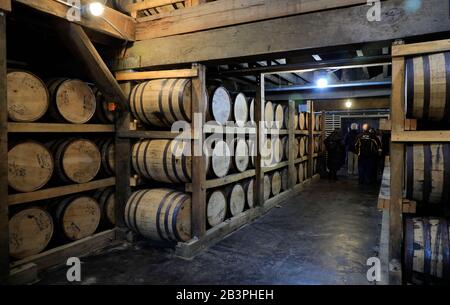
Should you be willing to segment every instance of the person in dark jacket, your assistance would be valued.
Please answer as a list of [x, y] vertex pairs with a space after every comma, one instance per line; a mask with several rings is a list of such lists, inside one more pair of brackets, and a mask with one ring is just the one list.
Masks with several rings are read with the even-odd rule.
[[327, 165], [329, 172], [329, 178], [333, 180], [337, 180], [337, 172], [342, 166], [345, 162], [345, 148], [342, 133], [340, 129], [337, 129], [331, 133], [325, 140], [325, 144], [328, 155], [327, 161]]
[[378, 157], [381, 152], [381, 143], [377, 135], [373, 131], [372, 133], [368, 125], [369, 124], [363, 124], [363, 132], [358, 136], [356, 141], [355, 148], [358, 158], [359, 184], [371, 184], [376, 182], [376, 176]]
[[357, 123], [352, 123], [351, 125], [351, 129], [347, 134], [344, 139], [344, 142], [347, 154], [347, 161], [348, 175], [358, 175], [358, 158], [355, 149], [356, 140], [359, 134], [358, 127]]

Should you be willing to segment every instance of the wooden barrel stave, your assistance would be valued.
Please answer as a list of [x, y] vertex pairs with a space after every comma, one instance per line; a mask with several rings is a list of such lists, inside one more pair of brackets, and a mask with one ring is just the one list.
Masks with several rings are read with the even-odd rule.
[[280, 172], [276, 171], [275, 171], [269, 176], [270, 178], [271, 190], [271, 194], [274, 196], [278, 195], [281, 191], [282, 187], [282, 184]]
[[228, 209], [231, 215], [232, 216], [236, 216], [240, 214], [244, 211], [246, 199], [246, 193], [243, 187], [240, 183], [237, 183], [233, 185], [226, 188], [225, 192], [227, 200], [228, 205]]
[[245, 138], [234, 138], [229, 145], [229, 147], [233, 150], [229, 153], [233, 156], [231, 166], [232, 164], [232, 169], [236, 172], [244, 172], [248, 167], [250, 161], [249, 158], [249, 149], [246, 141]]
[[246, 196], [246, 201], [247, 205], [249, 208], [253, 208], [254, 206], [254, 183], [255, 179], [248, 179], [243, 185]]
[[249, 114], [249, 107], [248, 102], [246, 97], [243, 93], [239, 93], [234, 96], [233, 101], [233, 119], [237, 126], [242, 127], [246, 126], [248, 120]]
[[115, 187], [108, 187], [110, 188], [100, 189], [94, 193], [93, 198], [98, 202], [100, 209], [101, 213], [100, 224], [104, 227], [110, 227], [114, 226], [116, 222], [115, 219]]
[[226, 176], [231, 168], [232, 161], [231, 158], [231, 151], [228, 144], [220, 138], [214, 135], [213, 135], [205, 140], [204, 150], [207, 160], [208, 158], [207, 165], [208, 163], [207, 169], [208, 175], [220, 178]]
[[93, 92], [97, 103], [96, 108], [95, 116], [97, 120], [101, 123], [105, 124], [109, 124], [114, 123], [115, 119], [115, 115], [114, 112], [109, 109], [110, 105], [111, 104], [115, 105], [115, 103], [113, 102], [108, 101], [106, 97], [98, 87], [94, 86], [93, 85], [92, 90]]
[[263, 179], [264, 191], [263, 197], [264, 201], [266, 201], [270, 198], [271, 192], [271, 180], [269, 176], [270, 175], [265, 174]]
[[115, 146], [114, 139], [112, 138], [104, 138], [100, 139], [97, 139], [95, 142], [98, 147], [100, 151], [101, 157], [101, 167], [104, 173], [109, 176], [113, 176], [115, 173]]

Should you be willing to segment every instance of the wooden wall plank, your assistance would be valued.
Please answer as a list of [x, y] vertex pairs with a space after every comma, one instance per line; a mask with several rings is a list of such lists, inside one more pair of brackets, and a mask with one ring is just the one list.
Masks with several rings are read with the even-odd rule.
[[7, 159], [8, 153], [7, 122], [7, 110], [6, 71], [7, 66], [6, 47], [6, 17], [4, 12], [0, 11], [0, 109], [3, 109], [0, 112], [0, 156], [2, 161], [0, 163], [0, 246], [0, 283], [6, 283], [6, 281], [9, 276], [9, 227], [8, 204], [6, 199], [8, 195], [8, 183], [7, 179], [8, 173], [8, 164]]
[[[403, 192], [405, 147], [404, 144], [391, 142], [390, 154], [391, 170], [391, 179], [390, 183], [391, 195], [391, 203], [389, 207], [390, 236], [389, 241], [389, 248], [390, 284], [401, 284], [401, 268], [402, 246], [402, 214]], [[403, 132], [405, 124], [405, 113], [404, 109], [405, 101], [404, 83], [405, 79], [405, 61], [403, 57], [394, 57], [392, 65], [392, 79], [393, 83], [392, 92], [391, 115], [392, 132]]]
[[193, 237], [203, 238], [206, 232], [206, 189], [205, 185], [206, 179], [206, 160], [203, 151], [203, 134], [202, 129], [205, 122], [204, 111], [204, 106], [206, 103], [206, 68], [202, 65], [195, 65], [198, 69], [198, 77], [192, 79], [192, 125], [194, 137], [195, 138], [192, 142], [191, 151], [194, 153], [192, 159], [192, 222], [192, 233]]
[[[414, 13], [409, 13], [402, 9], [404, 0], [389, 0], [382, 3], [383, 11], [381, 22], [369, 22], [366, 17], [368, 6], [364, 5], [299, 15], [227, 27], [223, 28], [142, 41], [138, 41], [128, 50], [125, 58], [117, 63], [117, 68], [124, 69], [158, 66], [236, 58], [240, 57], [261, 58], [271, 54], [286, 56], [299, 51], [316, 51], [321, 48], [360, 44], [373, 44], [381, 42], [391, 41], [396, 39], [441, 32], [447, 32], [450, 27], [450, 21], [447, 10], [442, 9], [442, 0], [434, 0], [422, 1], [422, 6]], [[128, 58], [140, 58], [140, 61], [132, 60]], [[205, 3], [197, 8], [209, 5]]]
[[[80, 21], [73, 21], [82, 26], [123, 40], [134, 41], [135, 39], [135, 29], [136, 21], [132, 18], [113, 9], [106, 7], [103, 17], [113, 24], [122, 34], [118, 33], [118, 31], [102, 18], [88, 18], [82, 17]], [[48, 14], [58, 17], [67, 21], [67, 13], [69, 8], [68, 6], [53, 0], [14, 0], [17, 2], [42, 12]], [[87, 1], [83, 0], [82, 5]]]
[[204, 5], [191, 7], [181, 10], [175, 10], [168, 13], [155, 16], [144, 17], [140, 19], [136, 27], [136, 40], [142, 40], [175, 35], [223, 27], [233, 25], [289, 16], [317, 11], [354, 5], [366, 4], [366, 0], [339, 0], [335, 1], [323, 0], [236, 0], [232, 1], [226, 0], [218, 0]]

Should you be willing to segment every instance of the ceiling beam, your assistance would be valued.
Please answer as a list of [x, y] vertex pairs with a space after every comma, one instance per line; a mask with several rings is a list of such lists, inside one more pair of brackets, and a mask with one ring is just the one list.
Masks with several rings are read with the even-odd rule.
[[[105, 7], [103, 18], [88, 18], [81, 16], [80, 21], [75, 21], [73, 22], [82, 26], [102, 33], [122, 40], [135, 41], [135, 29], [136, 21], [132, 18], [126, 15], [108, 7]], [[16, 2], [47, 14], [58, 17], [68, 22], [67, 15], [70, 6], [61, 3], [53, 0], [13, 0]], [[84, 4], [88, 2], [84, 0], [80, 2]], [[115, 26], [111, 26], [112, 23]]]
[[298, 52], [317, 54], [328, 49], [341, 47], [364, 45], [373, 47], [378, 44], [388, 45], [392, 40], [430, 34], [450, 32], [450, 18], [448, 18], [448, 10], [442, 9], [442, 0], [434, 0], [422, 1], [422, 6], [414, 13], [409, 12], [404, 9], [404, 0], [390, 0], [383, 2], [380, 22], [371, 22], [366, 19], [368, 5], [355, 6], [257, 22], [212, 30], [136, 42], [127, 52], [127, 57], [118, 62], [117, 68], [121, 69], [157, 67], [196, 62], [208, 62], [242, 57], [251, 58], [267, 58], [271, 55], [281, 58], [294, 55]]
[[367, 0], [336, 0], [334, 1], [326, 0], [235, 0], [231, 1], [227, 0], [219, 0], [210, 3], [169, 12], [163, 15], [143, 17], [139, 19], [136, 35], [137, 40], [143, 40], [176, 35], [252, 22], [284, 17], [300, 14], [352, 5], [357, 5], [366, 4]]
[[[350, 110], [377, 109], [385, 109], [390, 108], [390, 97], [375, 97], [373, 98], [358, 98], [350, 99], [352, 103]], [[345, 110], [349, 110], [345, 104], [349, 99], [337, 99], [335, 100], [314, 100], [314, 107], [316, 111], [322, 111]]]

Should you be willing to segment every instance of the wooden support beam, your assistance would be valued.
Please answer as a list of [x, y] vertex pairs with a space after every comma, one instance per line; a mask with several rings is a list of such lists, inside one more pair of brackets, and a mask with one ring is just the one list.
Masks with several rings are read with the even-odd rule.
[[111, 96], [119, 105], [119, 111], [128, 110], [129, 106], [128, 99], [111, 72], [80, 25], [72, 23], [62, 23], [58, 28], [63, 41], [66, 42], [70, 49], [74, 51], [78, 58], [80, 58], [84, 64], [84, 66], [92, 79], [105, 95]]
[[308, 144], [308, 177], [312, 177], [314, 175], [313, 170], [314, 148], [314, 127], [313, 129], [314, 123], [314, 110], [313, 101], [308, 99], [307, 104], [307, 108], [309, 113], [308, 120], [308, 135], [309, 139]]
[[218, 0], [204, 5], [187, 8], [180, 11], [175, 10], [160, 16], [151, 16], [140, 18], [136, 30], [136, 36], [137, 40], [142, 40], [188, 33], [240, 24], [307, 13], [352, 5], [359, 5], [368, 3], [364, 0], [341, 0], [337, 1], [321, 0], [236, 0], [232, 1], [226, 0]]
[[[117, 69], [129, 69], [145, 67], [172, 65], [186, 63], [229, 59], [243, 57], [254, 59], [263, 58], [270, 54], [276, 56], [292, 55], [301, 52], [308, 53], [332, 47], [362, 44], [374, 44], [403, 38], [442, 32], [447, 32], [450, 27], [450, 18], [448, 18], [448, 10], [442, 8], [442, 0], [430, 0], [421, 2], [421, 7], [415, 12], [408, 12], [402, 8], [405, 0], [391, 0], [382, 2], [382, 22], [371, 22], [367, 20], [368, 5], [362, 5], [305, 14], [245, 24], [231, 26], [223, 28], [141, 41], [137, 41], [127, 52], [127, 56], [117, 64]], [[186, 11], [194, 8], [187, 8], [179, 11]], [[197, 7], [199, 8], [210, 5], [206, 4]]]
[[[115, 166], [117, 175], [116, 176], [116, 193], [115, 202], [116, 206], [115, 213], [116, 225], [120, 228], [126, 228], [124, 217], [125, 206], [131, 194], [131, 191], [129, 177], [131, 177], [131, 142], [129, 138], [121, 138], [118, 133], [129, 131], [131, 116], [129, 111], [125, 110], [116, 116], [116, 129], [117, 131], [115, 141]], [[123, 92], [131, 92], [131, 82], [125, 82], [120, 85]]]
[[7, 122], [7, 92], [6, 88], [7, 84], [6, 79], [7, 60], [6, 47], [6, 17], [4, 12], [0, 10], [0, 109], [4, 110], [0, 112], [0, 157], [2, 161], [0, 163], [0, 243], [0, 284], [6, 283], [6, 281], [9, 276], [9, 222], [8, 203], [6, 199], [8, 196], [8, 158], [8, 145]]
[[450, 131], [395, 131], [392, 128], [392, 132], [391, 141], [394, 143], [404, 143], [411, 142], [409, 143], [420, 142], [450, 142]]
[[[133, 41], [135, 40], [135, 31], [136, 21], [132, 18], [115, 10], [105, 6], [105, 10], [102, 18], [88, 18], [81, 16], [80, 21], [75, 21], [73, 22], [82, 26], [108, 35], [122, 40]], [[14, 0], [14, 1], [40, 11], [44, 13], [64, 19], [64, 21], [69, 22], [67, 18], [68, 11], [70, 7], [54, 0]], [[83, 0], [81, 2], [82, 5], [87, 3], [87, 1]], [[111, 23], [115, 26], [112, 26], [108, 23]], [[121, 32], [120, 34], [117, 29]]]
[[144, 10], [151, 9], [168, 5], [185, 2], [184, 1], [186, 0], [144, 0], [139, 2], [135, 2], [128, 0], [124, 1], [120, 1], [120, 9], [126, 12], [130, 13], [139, 11]]
[[176, 70], [156, 71], [134, 72], [122, 72], [116, 73], [116, 80], [119, 81], [148, 80], [155, 79], [178, 78], [190, 78], [195, 77], [199, 74], [197, 69], [182, 69], [180, 70]]
[[11, 0], [0, 0], [0, 10], [6, 12], [10, 12], [11, 10]]
[[289, 124], [288, 128], [289, 132], [288, 139], [289, 147], [288, 164], [289, 162], [288, 169], [289, 174], [288, 183], [288, 188], [291, 189], [296, 185], [298, 174], [297, 169], [296, 171], [295, 161], [297, 157], [297, 146], [295, 142], [296, 140], [295, 135], [295, 131], [296, 127], [294, 118], [296, 114], [295, 101], [289, 101], [288, 106]]
[[115, 129], [114, 125], [110, 124], [76, 124], [54, 123], [28, 123], [8, 122], [8, 133], [39, 133], [43, 132], [66, 133], [76, 133], [80, 132], [87, 133], [113, 133]]
[[264, 118], [265, 90], [265, 77], [263, 73], [257, 77], [258, 85], [256, 91], [256, 95], [254, 107], [255, 125], [256, 123], [256, 140], [255, 173], [254, 194], [254, 198], [255, 206], [264, 206], [264, 173], [262, 163], [262, 152], [264, 145], [265, 134], [264, 130], [265, 126], [264, 122]]
[[[405, 149], [404, 144], [400, 143], [391, 142], [390, 154], [391, 170], [390, 188], [391, 196], [391, 203], [389, 207], [390, 234], [389, 243], [389, 262], [390, 284], [401, 284], [401, 278], [402, 237], [402, 216], [403, 194], [404, 169]], [[393, 58], [392, 69], [393, 85], [392, 92], [391, 115], [391, 127], [393, 133], [400, 132], [404, 132], [405, 122], [405, 113], [404, 109], [405, 101], [405, 93], [403, 85], [405, 80], [405, 61], [403, 57]]]
[[441, 52], [450, 51], [450, 39], [446, 39], [444, 40], [432, 41], [420, 43], [410, 44], [406, 44], [394, 45], [392, 48], [392, 57], [419, 55], [429, 53]]
[[191, 142], [192, 163], [192, 221], [192, 236], [200, 238], [204, 237], [206, 232], [206, 167], [206, 157], [203, 151], [203, 134], [202, 129], [205, 122], [204, 111], [204, 105], [206, 105], [206, 68], [202, 65], [194, 65], [198, 70], [198, 76], [192, 79], [192, 127], [195, 139]]

